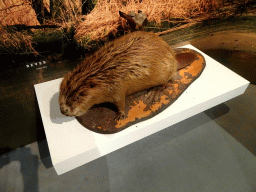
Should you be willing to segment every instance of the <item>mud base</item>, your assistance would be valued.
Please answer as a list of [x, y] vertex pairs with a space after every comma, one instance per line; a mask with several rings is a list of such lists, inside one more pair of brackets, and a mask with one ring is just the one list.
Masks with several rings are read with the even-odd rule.
[[178, 74], [174, 80], [169, 82], [164, 86], [158, 86], [153, 88], [149, 90], [142, 91], [126, 97], [126, 105], [125, 116], [122, 120], [118, 121], [114, 121], [114, 116], [117, 110], [115, 106], [110, 103], [106, 103], [98, 105], [93, 107], [84, 115], [76, 118], [80, 124], [81, 124], [86, 128], [97, 133], [108, 134], [119, 132], [132, 125], [150, 118], [158, 114], [164, 110], [172, 104], [188, 87], [191, 83], [199, 77], [203, 70], [205, 66], [205, 60], [203, 56], [199, 53], [195, 51], [190, 49], [183, 48], [176, 50], [176, 57], [179, 62], [179, 69]]

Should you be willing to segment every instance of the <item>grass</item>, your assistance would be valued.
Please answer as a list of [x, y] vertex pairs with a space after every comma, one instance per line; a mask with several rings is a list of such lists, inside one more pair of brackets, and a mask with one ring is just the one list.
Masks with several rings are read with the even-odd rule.
[[91, 13], [86, 16], [84, 21], [80, 23], [77, 27], [77, 31], [75, 37], [79, 43], [86, 35], [90, 35], [91, 40], [102, 39], [107, 35], [111, 33], [116, 33], [117, 29], [120, 25], [124, 28], [127, 22], [119, 16], [119, 11], [127, 13], [130, 11], [134, 11], [136, 12], [139, 10], [143, 11], [147, 16], [148, 22], [154, 22], [160, 26], [161, 22], [166, 21], [179, 22], [174, 19], [180, 18], [179, 19], [186, 22], [193, 21], [193, 18], [203, 15], [219, 7], [219, 3], [218, 0], [156, 0], [142, 0], [141, 2], [137, 0], [129, 0], [125, 1], [115, 0], [98, 0], [97, 4]]
[[[147, 19], [151, 24], [154, 23], [154, 26], [151, 25], [147, 30], [154, 30], [154, 28], [161, 28], [161, 23], [169, 23], [171, 22], [174, 27], [158, 33], [159, 35], [173, 31], [181, 28], [188, 27], [202, 21], [215, 18], [225, 18], [235, 13], [237, 5], [244, 4], [254, 0], [90, 0], [96, 4], [93, 10], [88, 15], [81, 15], [81, 10], [79, 7], [81, 0], [58, 0], [62, 2], [62, 10], [57, 11], [57, 19], [53, 18], [45, 21], [46, 24], [56, 24], [62, 26], [63, 29], [69, 30], [71, 26], [75, 27], [74, 39], [79, 44], [85, 47], [91, 42], [94, 42], [103, 39], [110, 34], [116, 34], [120, 28], [124, 29], [126, 25], [126, 21], [119, 16], [119, 11], [127, 13], [130, 11], [136, 11], [141, 10], [147, 15]], [[39, 25], [39, 22], [37, 21], [36, 14], [31, 5], [31, 0], [0, 0], [0, 45], [1, 47], [10, 51], [16, 52], [21, 50], [35, 52], [32, 46], [33, 39], [31, 34], [18, 32], [9, 31], [5, 30], [5, 26], [16, 24], [35, 25]], [[50, 13], [50, 0], [44, 0], [43, 2], [45, 7]], [[43, 30], [37, 34], [44, 33], [44, 30]]]
[[23, 32], [7, 31], [4, 27], [0, 25], [0, 54], [3, 53], [33, 53], [36, 55], [38, 54], [36, 50], [33, 48], [32, 43], [33, 42], [31, 37], [27, 32]]

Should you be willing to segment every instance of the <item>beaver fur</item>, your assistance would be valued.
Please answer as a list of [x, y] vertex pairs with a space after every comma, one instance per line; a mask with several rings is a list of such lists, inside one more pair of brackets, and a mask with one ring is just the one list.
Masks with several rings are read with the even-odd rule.
[[106, 43], [103, 47], [87, 58], [82, 61], [74, 70], [66, 75], [62, 81], [60, 87], [59, 103], [61, 112], [67, 116], [80, 116], [86, 113], [93, 105], [107, 102], [114, 103], [118, 110], [115, 117], [118, 120], [124, 117], [125, 101], [125, 96], [160, 85], [164, 85], [170, 80], [171, 80], [177, 70], [177, 62], [172, 48], [163, 40], [158, 36], [153, 33], [138, 31], [121, 37], [111, 42]]

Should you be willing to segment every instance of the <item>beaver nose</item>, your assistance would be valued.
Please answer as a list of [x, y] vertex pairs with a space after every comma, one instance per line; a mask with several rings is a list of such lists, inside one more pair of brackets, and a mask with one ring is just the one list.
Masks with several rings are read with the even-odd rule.
[[60, 108], [62, 114], [66, 114], [68, 111], [68, 109], [63, 107], [62, 105]]

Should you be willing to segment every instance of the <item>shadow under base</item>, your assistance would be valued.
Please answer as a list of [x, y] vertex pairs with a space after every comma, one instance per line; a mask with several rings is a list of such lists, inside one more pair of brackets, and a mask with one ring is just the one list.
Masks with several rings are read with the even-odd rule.
[[164, 110], [172, 104], [201, 74], [206, 65], [204, 57], [199, 53], [193, 50], [185, 48], [180, 48], [175, 50], [176, 58], [179, 62], [178, 69], [178, 74], [175, 78], [175, 80], [170, 81], [165, 85], [157, 86], [152, 88], [148, 90], [141, 91], [132, 95], [127, 96], [125, 106], [126, 106], [125, 113], [125, 117], [117, 122], [114, 118], [114, 116], [117, 110], [115, 106], [111, 103], [105, 103], [93, 106], [85, 115], [77, 117], [78, 122], [86, 128], [92, 131], [103, 134], [111, 134], [116, 133], [125, 129], [132, 125], [150, 118], [158, 114]]

